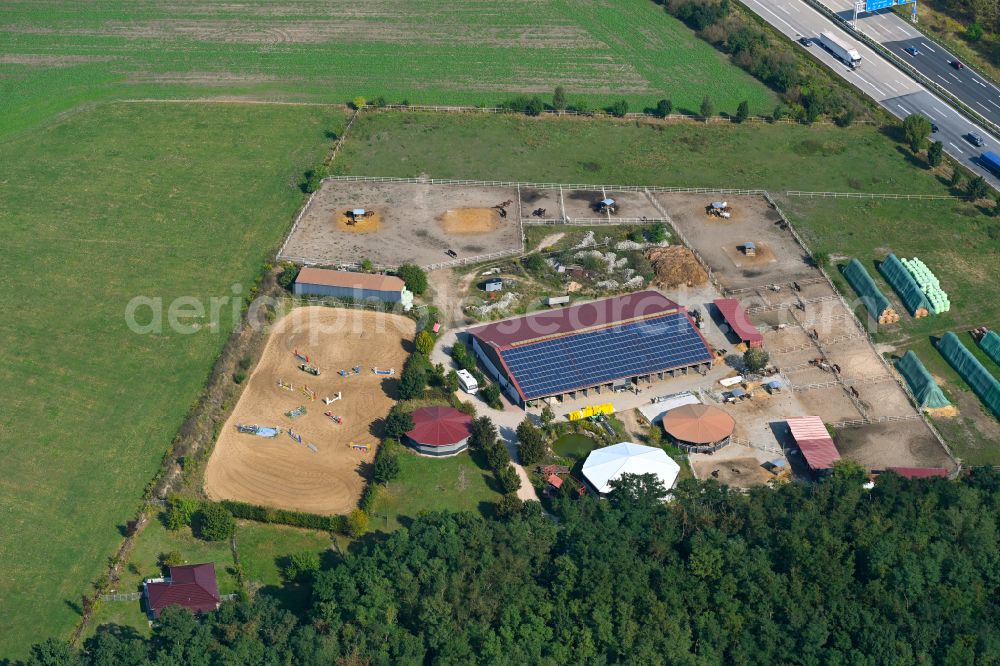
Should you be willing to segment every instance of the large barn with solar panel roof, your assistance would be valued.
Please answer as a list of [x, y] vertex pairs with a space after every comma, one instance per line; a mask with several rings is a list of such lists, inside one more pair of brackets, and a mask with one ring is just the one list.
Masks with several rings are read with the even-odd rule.
[[523, 407], [529, 407], [538, 401], [553, 398], [560, 399], [611, 391], [618, 387], [695, 371], [706, 372], [713, 363], [713, 351], [684, 307], [655, 291], [645, 291], [591, 302], [562, 309], [536, 313], [474, 328], [469, 331], [474, 350], [485, 367], [512, 401]]

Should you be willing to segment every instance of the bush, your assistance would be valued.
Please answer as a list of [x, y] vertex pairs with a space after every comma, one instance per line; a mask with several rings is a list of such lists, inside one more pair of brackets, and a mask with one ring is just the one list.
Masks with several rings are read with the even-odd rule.
[[902, 124], [903, 135], [912, 152], [916, 153], [922, 149], [931, 133], [932, 128], [930, 120], [924, 116], [915, 113], [906, 117]]
[[282, 270], [277, 279], [278, 284], [283, 288], [290, 290], [296, 279], [300, 271], [300, 267], [293, 263], [289, 262], [281, 262]]
[[506, 445], [501, 441], [497, 440], [493, 440], [489, 445], [485, 447], [485, 452], [489, 466], [496, 472], [508, 466], [511, 460]]
[[322, 181], [322, 176], [318, 169], [305, 171], [305, 180], [302, 186], [303, 191], [310, 194], [316, 191], [321, 187]]
[[543, 459], [547, 450], [544, 440], [543, 433], [531, 422], [529, 418], [525, 418], [518, 427], [516, 432], [519, 444], [519, 452], [522, 464], [527, 465], [532, 465]]
[[418, 352], [426, 356], [430, 354], [433, 349], [435, 342], [434, 335], [425, 330], [418, 333], [415, 339], [415, 347]]
[[943, 142], [939, 141], [935, 141], [930, 144], [927, 153], [927, 157], [928, 165], [933, 168], [938, 166], [942, 163], [943, 157]]
[[342, 516], [326, 516], [304, 512], [267, 507], [230, 500], [222, 500], [221, 505], [233, 516], [240, 519], [272, 524], [282, 524], [296, 527], [332, 531], [337, 531], [340, 527]]
[[486, 403], [491, 407], [495, 409], [501, 409], [503, 405], [499, 386], [493, 382], [482, 387], [479, 392]]
[[238, 384], [242, 384], [246, 379], [248, 374], [242, 371], [238, 371], [233, 374], [233, 379], [234, 383]]
[[568, 103], [563, 86], [557, 86], [554, 91], [552, 105], [554, 110], [561, 111], [566, 109]]
[[708, 118], [715, 115], [715, 109], [714, 104], [709, 96], [705, 95], [701, 103], [700, 108], [700, 115], [704, 118]]
[[173, 530], [177, 530], [191, 525], [194, 516], [197, 512], [199, 508], [199, 503], [197, 499], [172, 495], [167, 500], [166, 518], [165, 522], [168, 529]]
[[238, 364], [239, 368], [243, 370], [247, 370], [251, 367], [252, 363], [252, 358], [248, 355], [244, 355], [240, 360]]
[[444, 389], [449, 393], [453, 393], [460, 389], [460, 385], [457, 373], [453, 370], [445, 374], [444, 385]]
[[400, 440], [406, 433], [414, 428], [414, 423], [410, 414], [402, 409], [399, 405], [395, 405], [391, 410], [386, 419], [384, 431], [384, 436]]
[[475, 418], [472, 423], [469, 444], [472, 449], [486, 450], [496, 442], [498, 437], [497, 429], [490, 418], [486, 416]]
[[743, 363], [747, 370], [752, 373], [757, 373], [764, 369], [769, 364], [769, 356], [768, 352], [760, 348], [753, 348], [746, 351], [743, 356]]
[[282, 575], [286, 581], [290, 582], [301, 581], [309, 577], [319, 571], [321, 565], [319, 552], [311, 551], [301, 551], [288, 556], [287, 560], [282, 569]]
[[520, 512], [523, 506], [523, 501], [517, 497], [516, 493], [508, 493], [503, 495], [496, 505], [496, 513], [499, 518], [508, 518]]
[[197, 537], [207, 541], [220, 541], [230, 538], [235, 532], [236, 526], [234, 518], [225, 506], [215, 503], [205, 503], [195, 517], [193, 524], [194, 530]]
[[544, 257], [538, 253], [533, 253], [523, 258], [522, 263], [528, 271], [537, 273], [543, 271], [546, 265]]
[[368, 532], [369, 526], [369, 521], [368, 514], [360, 509], [355, 509], [348, 515], [346, 523], [347, 534], [353, 538], [359, 538]]
[[628, 102], [624, 99], [619, 99], [612, 104], [608, 111], [613, 115], [620, 118], [625, 116], [628, 112]]
[[373, 479], [376, 483], [385, 484], [399, 477], [400, 469], [398, 455], [394, 445], [386, 441], [380, 448], [375, 461]]
[[654, 114], [661, 118], [665, 118], [671, 114], [673, 110], [673, 106], [671, 100], [665, 99], [660, 99], [657, 103]]
[[367, 258], [363, 258], [360, 263], [360, 268], [362, 272], [366, 273], [370, 273], [374, 270], [374, 265], [371, 260]]
[[515, 493], [521, 486], [521, 481], [514, 468], [508, 464], [500, 469], [496, 474], [499, 483], [504, 494]]
[[366, 98], [362, 96], [358, 96], [353, 99], [350, 105], [354, 110], [360, 110], [364, 108], [367, 104]]
[[521, 95], [508, 100], [501, 104], [501, 108], [510, 111], [519, 112], [531, 116], [536, 116], [542, 113], [545, 108], [544, 102], [537, 96], [530, 96]]
[[649, 229], [649, 238], [652, 243], [660, 243], [667, 240], [668, 234], [665, 226], [661, 223], [656, 223]]
[[402, 373], [399, 386], [399, 397], [403, 400], [409, 400], [417, 398], [423, 395], [427, 385], [427, 376], [426, 369], [422, 358], [418, 356], [411, 356], [407, 361]]
[[183, 557], [179, 551], [175, 550], [172, 550], [167, 553], [160, 553], [158, 559], [158, 563], [161, 569], [183, 565], [184, 561]]
[[747, 101], [742, 101], [738, 106], [737, 111], [734, 118], [737, 123], [742, 123], [749, 118], [749, 107]]
[[977, 176], [969, 181], [967, 185], [967, 190], [969, 197], [973, 200], [977, 200], [985, 198], [989, 194], [990, 190], [989, 186], [982, 176]]
[[420, 267], [413, 264], [402, 264], [397, 271], [397, 275], [404, 281], [407, 289], [416, 295], [422, 295], [427, 290], [427, 277], [425, 272]]
[[959, 167], [955, 166], [953, 169], [950, 181], [950, 186], [956, 188], [960, 186], [963, 180], [963, 175]]

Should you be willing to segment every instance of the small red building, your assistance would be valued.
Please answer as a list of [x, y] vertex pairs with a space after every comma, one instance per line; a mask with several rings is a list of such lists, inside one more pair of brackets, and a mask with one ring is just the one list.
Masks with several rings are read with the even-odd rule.
[[201, 614], [217, 610], [221, 602], [216, 576], [214, 563], [201, 564], [170, 567], [168, 576], [164, 578], [146, 580], [143, 585], [147, 609], [152, 618], [157, 618], [163, 609], [171, 605], [177, 605], [188, 609], [197, 614]]
[[764, 337], [750, 321], [748, 316], [736, 299], [715, 299], [713, 303], [740, 341], [745, 343], [751, 348], [759, 348], [764, 346]]

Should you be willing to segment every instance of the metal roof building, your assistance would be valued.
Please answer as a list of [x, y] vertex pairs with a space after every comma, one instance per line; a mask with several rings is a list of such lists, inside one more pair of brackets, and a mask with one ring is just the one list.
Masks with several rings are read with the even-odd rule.
[[469, 331], [474, 349], [485, 367], [514, 402], [524, 407], [539, 399], [608, 390], [618, 381], [650, 379], [655, 375], [662, 379], [665, 373], [688, 372], [691, 368], [707, 370], [712, 365], [713, 351], [685, 309], [656, 291], [645, 291], [523, 316], [475, 328]]
[[293, 286], [293, 293], [297, 295], [307, 295], [328, 296], [358, 300], [374, 300], [401, 304], [407, 309], [412, 306], [413, 294], [406, 289], [404, 281], [395, 276], [340, 271], [310, 267], [303, 267], [298, 275]]
[[442, 406], [418, 408], [411, 415], [415, 427], [405, 433], [408, 440], [417, 451], [426, 455], [439, 456], [455, 454], [466, 449], [471, 432], [472, 417], [453, 408]]
[[763, 347], [764, 337], [750, 321], [748, 316], [736, 299], [715, 299], [713, 303], [735, 334], [751, 348]]
[[787, 417], [786, 422], [796, 443], [799, 447], [807, 465], [812, 472], [818, 474], [828, 473], [832, 468], [833, 464], [840, 459], [840, 455], [836, 448], [834, 443], [820, 417], [815, 416]]

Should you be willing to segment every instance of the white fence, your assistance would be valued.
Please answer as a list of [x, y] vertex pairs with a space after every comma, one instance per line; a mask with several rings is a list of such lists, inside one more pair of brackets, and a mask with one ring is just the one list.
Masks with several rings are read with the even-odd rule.
[[890, 200], [967, 200], [968, 197], [959, 197], [947, 195], [912, 194], [878, 193], [850, 192], [822, 192], [800, 191], [787, 191], [786, 196], [829, 198], [885, 199]]

